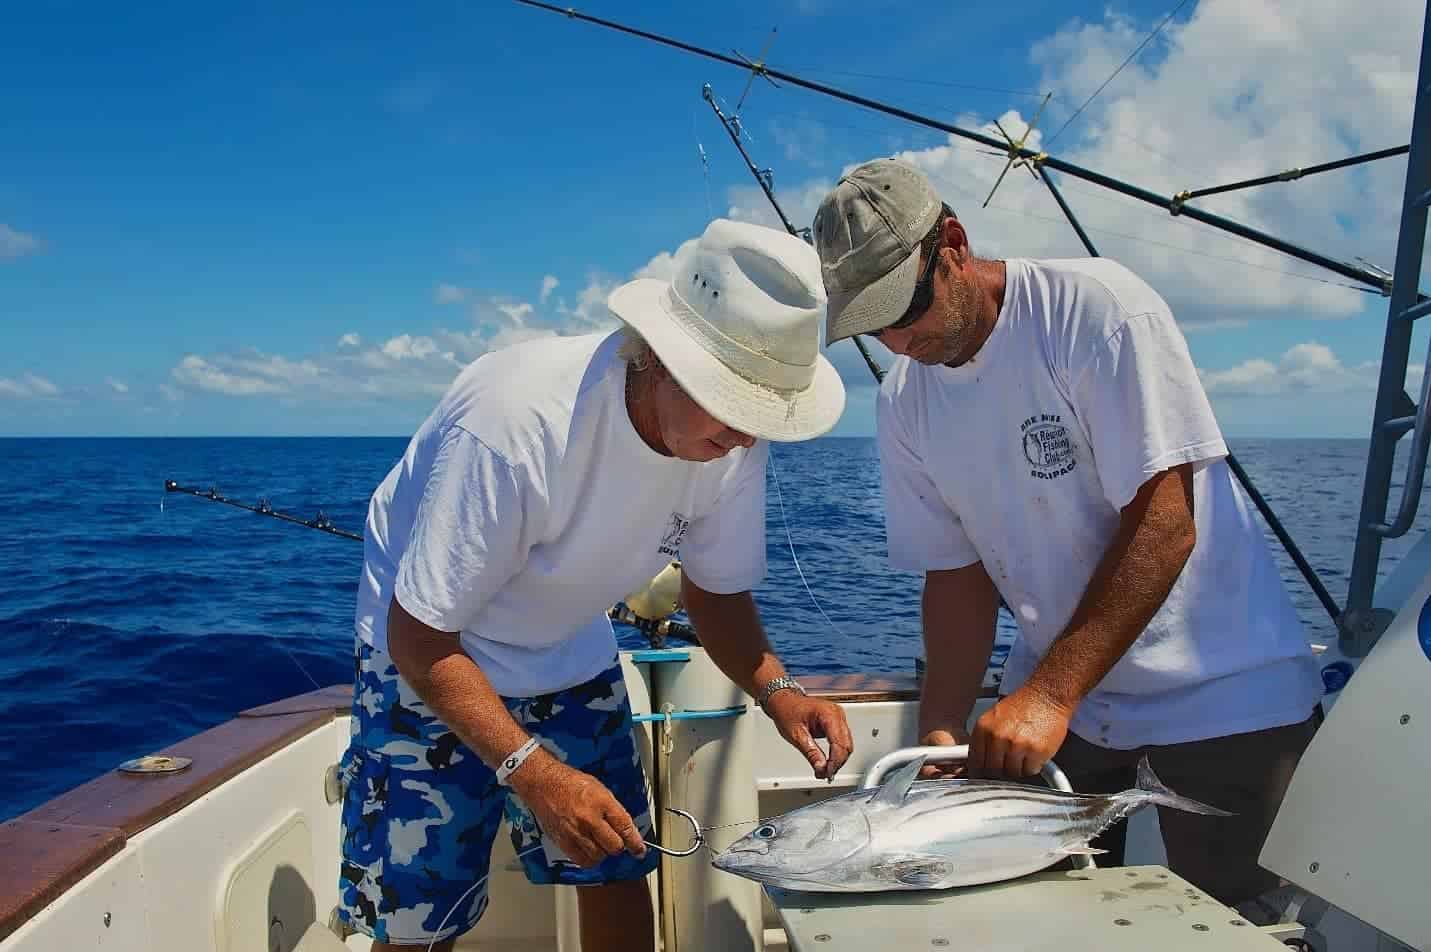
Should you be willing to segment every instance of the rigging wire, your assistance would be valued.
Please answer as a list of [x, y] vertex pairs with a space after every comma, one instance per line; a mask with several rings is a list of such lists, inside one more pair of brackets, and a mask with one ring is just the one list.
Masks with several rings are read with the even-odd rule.
[[1141, 51], [1186, 4], [1189, 0], [1181, 0], [1178, 4], [1133, 51], [1074, 113], [1054, 135], [1045, 143], [1045, 147], [1051, 146], [1068, 127], [1081, 115], [1084, 110]]
[[[809, 115], [771, 110], [768, 115], [800, 119], [877, 135], [888, 135], [897, 124], [890, 123], [891, 128], [879, 129], [824, 118], [812, 119]], [[1108, 128], [1107, 134], [1127, 141], [1190, 175], [1195, 174], [1192, 170], [1178, 162], [1174, 156], [1162, 151], [1131, 135]], [[900, 129], [901, 134], [926, 134], [941, 145], [971, 151], [985, 152], [990, 150], [983, 146], [960, 141], [946, 134], [941, 136], [933, 130], [921, 126], [910, 130]], [[947, 107], [943, 104], [937, 104], [917, 99], [904, 99], [911, 105], [923, 106], [936, 112]], [[857, 106], [875, 117], [888, 118], [877, 111]], [[1071, 102], [1065, 97], [1055, 94], [1052, 101], [1066, 103]]]
[[769, 448], [768, 456], [771, 472], [777, 492], [777, 499], [790, 553], [801, 582], [811, 601], [833, 631], [843, 638], [844, 634], [827, 613], [814, 594], [801, 567], [793, 542], [783, 500], [778, 469], [775, 460], [774, 445]]
[[[1368, 294], [1381, 294], [1375, 289], [1257, 264], [1243, 259], [1219, 255], [1171, 244], [1137, 234], [1132, 234], [1095, 226], [1084, 225], [1087, 231], [1096, 232], [1169, 249], [1196, 256], [1235, 264], [1248, 268], [1336, 287], [1341, 287]], [[988, 207], [1035, 220], [1053, 222], [1061, 225], [1066, 223], [1064, 218], [1048, 216], [994, 202]], [[976, 201], [979, 197], [971, 191], [941, 175], [925, 171], [930, 178]]]

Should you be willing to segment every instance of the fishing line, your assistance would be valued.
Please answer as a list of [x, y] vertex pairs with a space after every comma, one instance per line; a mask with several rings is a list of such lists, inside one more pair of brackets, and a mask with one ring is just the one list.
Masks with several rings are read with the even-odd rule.
[[[430, 936], [430, 940], [427, 947], [427, 952], [431, 952], [451, 916], [467, 897], [490, 877], [491, 873], [489, 868], [489, 872], [472, 884], [459, 898], [452, 906], [437, 928]], [[515, 855], [518, 860], [528, 854], [543, 848], [543, 844], [538, 844]]]
[[[647, 846], [661, 853], [676, 857], [683, 857], [692, 855], [703, 847], [709, 848], [705, 838], [705, 829], [690, 813], [668, 807], [667, 810], [684, 818], [691, 824], [693, 831], [693, 845], [685, 851], [674, 851], [660, 845], [643, 840]], [[449, 910], [435, 931], [431, 933], [427, 951], [431, 952], [439, 936], [454, 912], [470, 894], [489, 878], [491, 874], [490, 869], [487, 874], [475, 881], [458, 899]], [[518, 859], [544, 848], [545, 843], [539, 843], [515, 854]]]
[[1186, 4], [1189, 0], [1180, 0], [1176, 7], [1170, 12], [1138, 46], [1073, 114], [1055, 134], [1045, 144], [1045, 148], [1050, 147], [1053, 143], [1078, 117], [1084, 110], [1142, 50]]
[[814, 605], [832, 629], [843, 638], [844, 634], [825, 611], [816, 598], [807, 581], [795, 550], [785, 510], [778, 471], [775, 460], [775, 451], [772, 445], [768, 455], [771, 471], [777, 492], [777, 499], [790, 553], [801, 582]]
[[270, 631], [264, 631], [280, 648], [289, 658], [300, 671], [317, 690], [322, 690], [322, 686], [317, 681], [303, 666], [277, 635]]

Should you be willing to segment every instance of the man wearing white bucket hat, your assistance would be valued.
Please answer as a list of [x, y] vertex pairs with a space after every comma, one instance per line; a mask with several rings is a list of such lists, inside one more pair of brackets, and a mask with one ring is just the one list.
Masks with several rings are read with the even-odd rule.
[[838, 704], [806, 697], [766, 641], [750, 591], [765, 575], [764, 484], [769, 441], [807, 440], [831, 429], [845, 406], [842, 381], [818, 349], [825, 300], [816, 253], [801, 240], [769, 228], [718, 220], [676, 262], [671, 280], [637, 279], [615, 290], [607, 304], [626, 326], [616, 333], [536, 340], [486, 354], [461, 373], [372, 497], [365, 532], [365, 562], [357, 600], [352, 741], [343, 758], [341, 915], [382, 949], [450, 943], [476, 924], [488, 904], [484, 878], [503, 813], [530, 881], [601, 886], [578, 891], [583, 950], [652, 948], [654, 931], [645, 876], [656, 864], [647, 792], [607, 607], [647, 582], [680, 553], [685, 606], [714, 662], [758, 703], [819, 777], [832, 777], [852, 751], [850, 732]]

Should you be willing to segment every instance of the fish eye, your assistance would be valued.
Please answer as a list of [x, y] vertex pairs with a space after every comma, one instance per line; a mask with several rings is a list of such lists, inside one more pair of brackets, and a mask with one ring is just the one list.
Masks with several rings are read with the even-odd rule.
[[758, 838], [763, 839], [771, 839], [776, 835], [776, 831], [773, 825], [768, 824], [760, 827], [754, 831], [754, 835]]

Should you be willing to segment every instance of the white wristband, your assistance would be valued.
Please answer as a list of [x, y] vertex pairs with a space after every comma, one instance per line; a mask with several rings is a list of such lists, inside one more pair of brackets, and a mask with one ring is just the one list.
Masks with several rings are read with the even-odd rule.
[[533, 737], [506, 758], [502, 762], [495, 771], [497, 784], [505, 786], [509, 776], [520, 767], [525, 760], [540, 746], [537, 738]]

